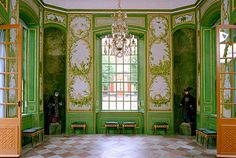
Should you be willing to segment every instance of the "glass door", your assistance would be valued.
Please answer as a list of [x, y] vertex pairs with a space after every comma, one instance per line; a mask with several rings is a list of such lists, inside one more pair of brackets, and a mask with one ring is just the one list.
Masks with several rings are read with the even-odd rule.
[[22, 76], [21, 77], [22, 69], [22, 27], [19, 25], [0, 25], [0, 157], [21, 157], [21, 104], [22, 100], [21, 98], [22, 94], [21, 90]]
[[236, 26], [232, 25], [220, 25], [216, 27], [217, 35], [217, 157], [221, 157], [236, 156], [236, 57]]

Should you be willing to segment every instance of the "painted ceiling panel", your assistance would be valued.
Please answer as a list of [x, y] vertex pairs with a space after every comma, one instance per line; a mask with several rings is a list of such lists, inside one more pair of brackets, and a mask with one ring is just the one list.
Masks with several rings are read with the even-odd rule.
[[[182, 7], [194, 4], [198, 0], [121, 0], [121, 8], [124, 9], [142, 9], [140, 10], [149, 9], [173, 9]], [[48, 4], [67, 9], [117, 9], [118, 7], [118, 0], [42, 0], [44, 1], [44, 3]]]

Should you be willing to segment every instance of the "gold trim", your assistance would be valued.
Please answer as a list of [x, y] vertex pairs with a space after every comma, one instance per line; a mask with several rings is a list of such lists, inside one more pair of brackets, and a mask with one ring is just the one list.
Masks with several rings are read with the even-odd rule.
[[[195, 24], [195, 18], [196, 16], [194, 11], [190, 12], [184, 13], [181, 14], [172, 16], [172, 28], [173, 28], [180, 25], [185, 24]], [[182, 16], [186, 16], [187, 15], [192, 15], [192, 20], [191, 21], [187, 21], [181, 22], [176, 24], [175, 21], [175, 19], [181, 17]]]
[[5, 1], [5, 4], [0, 0], [0, 6], [1, 4], [6, 11], [7, 13], [8, 11], [8, 0]]
[[236, 0], [232, 0], [232, 10], [233, 12], [236, 8], [236, 4], [234, 6], [234, 2], [235, 4], [236, 2]]

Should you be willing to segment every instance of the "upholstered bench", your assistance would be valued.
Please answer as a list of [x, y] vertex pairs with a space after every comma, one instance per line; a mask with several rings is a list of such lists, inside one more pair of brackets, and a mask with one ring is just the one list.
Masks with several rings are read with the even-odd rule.
[[156, 133], [158, 129], [163, 129], [165, 132], [166, 135], [169, 127], [169, 126], [168, 122], [155, 122], [153, 128], [153, 134], [157, 134]]
[[76, 121], [72, 123], [71, 126], [72, 131], [73, 129], [74, 135], [76, 133], [76, 129], [82, 129], [84, 134], [86, 133], [86, 122], [80, 121]]
[[40, 127], [34, 127], [32, 128], [23, 130], [22, 133], [22, 135], [25, 143], [26, 138], [29, 137], [31, 138], [31, 143], [33, 148], [34, 146], [34, 139], [35, 135], [37, 137], [36, 142], [36, 144], [40, 143], [40, 139], [39, 136], [41, 133], [42, 137], [42, 142], [44, 138], [44, 128]]
[[203, 139], [202, 143], [204, 146], [204, 140], [206, 140], [206, 146], [208, 149], [209, 139], [213, 139], [215, 142], [216, 144], [216, 140], [217, 134], [215, 130], [204, 129], [206, 130], [204, 130], [201, 132], [201, 136]]
[[122, 125], [122, 133], [124, 133], [125, 129], [128, 129], [129, 128], [133, 130], [133, 134], [137, 133], [136, 132], [136, 122], [123, 122]]
[[119, 132], [119, 128], [120, 126], [118, 122], [114, 121], [109, 121], [105, 122], [105, 132], [106, 134], [109, 133], [109, 129], [113, 129], [111, 128], [116, 129], [117, 132]]

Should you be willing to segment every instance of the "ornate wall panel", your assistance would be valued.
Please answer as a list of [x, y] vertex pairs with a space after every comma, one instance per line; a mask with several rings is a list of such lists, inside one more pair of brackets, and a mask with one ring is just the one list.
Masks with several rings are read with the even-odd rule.
[[171, 110], [171, 60], [170, 41], [170, 37], [169, 32], [170, 28], [169, 21], [169, 16], [159, 15], [149, 15], [148, 20], [148, 56], [149, 61], [148, 70], [149, 77], [148, 82], [148, 96], [149, 110], [154, 111], [159, 110], [163, 110], [167, 111]]
[[69, 23], [68, 28], [69, 26], [68, 49], [68, 58], [67, 81], [69, 90], [68, 95], [68, 105], [67, 109], [70, 111], [76, 111], [80, 110], [85, 111], [92, 109], [92, 77], [91, 72], [92, 66], [91, 43], [91, 16], [83, 14], [78, 14], [76, 15], [69, 15]]
[[66, 27], [66, 15], [61, 14], [53, 12], [47, 11], [45, 11], [44, 14], [44, 21], [45, 25], [47, 23], [54, 23], [59, 24], [65, 27]]
[[177, 26], [181, 24], [195, 24], [195, 12], [188, 12], [190, 13], [179, 14], [181, 15], [176, 15], [172, 17], [172, 21], [173, 27]]

